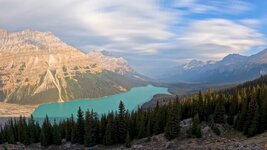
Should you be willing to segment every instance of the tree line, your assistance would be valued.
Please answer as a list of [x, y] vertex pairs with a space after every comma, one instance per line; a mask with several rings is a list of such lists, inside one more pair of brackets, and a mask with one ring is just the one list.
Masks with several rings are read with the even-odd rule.
[[13, 144], [19, 142], [27, 145], [40, 142], [42, 146], [48, 146], [52, 144], [60, 145], [63, 139], [72, 143], [78, 143], [88, 147], [98, 144], [110, 145], [117, 144], [124, 144], [129, 148], [133, 139], [147, 138], [149, 140], [151, 136], [164, 133], [165, 137], [170, 140], [179, 136], [180, 128], [180, 121], [189, 118], [193, 118], [193, 122], [191, 127], [186, 133], [191, 137], [201, 138], [201, 129], [200, 124], [204, 121], [209, 123], [211, 128], [216, 134], [220, 134], [220, 130], [216, 126], [216, 124], [228, 124], [237, 130], [242, 132], [249, 137], [264, 132], [267, 128], [267, 76], [264, 76], [254, 81], [245, 83], [236, 87], [222, 91], [213, 92], [209, 89], [205, 94], [201, 91], [196, 95], [180, 98], [176, 95], [176, 100], [161, 106], [158, 102], [155, 108], [147, 109], [138, 108], [137, 110], [130, 112], [126, 110], [122, 101], [119, 103], [118, 111], [114, 111], [100, 116], [92, 110], [83, 111], [79, 107], [76, 118], [72, 115], [70, 118], [57, 122], [51, 122], [47, 115], [41, 125], [32, 117], [28, 119], [21, 117], [17, 119], [10, 119], [4, 126], [0, 128], [0, 143], [7, 142]]

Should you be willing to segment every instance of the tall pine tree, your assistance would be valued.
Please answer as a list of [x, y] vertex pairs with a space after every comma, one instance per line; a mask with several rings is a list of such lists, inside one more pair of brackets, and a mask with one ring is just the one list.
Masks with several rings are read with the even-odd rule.
[[224, 123], [225, 105], [224, 107], [223, 97], [224, 98], [222, 94], [221, 95], [220, 93], [218, 102], [215, 108], [214, 117], [214, 122], [217, 123]]
[[76, 126], [77, 136], [76, 134], [77, 138], [76, 136], [77, 141], [79, 144], [83, 144], [84, 142], [84, 131], [85, 133], [84, 128], [84, 121], [83, 110], [82, 112], [81, 107], [79, 107], [77, 114], [77, 122]]
[[180, 114], [178, 110], [178, 106], [172, 105], [170, 105], [170, 109], [169, 110], [167, 122], [165, 130], [165, 134], [166, 138], [170, 140], [175, 138], [178, 137], [180, 130]]
[[120, 101], [119, 108], [118, 118], [117, 121], [118, 119], [117, 126], [118, 135], [117, 139], [118, 137], [118, 142], [120, 143], [124, 143], [125, 141], [128, 130], [126, 119], [126, 111], [124, 105], [122, 101]]
[[46, 116], [43, 123], [40, 137], [41, 145], [44, 146], [48, 146], [52, 144], [53, 142], [52, 126], [49, 120], [47, 114]]

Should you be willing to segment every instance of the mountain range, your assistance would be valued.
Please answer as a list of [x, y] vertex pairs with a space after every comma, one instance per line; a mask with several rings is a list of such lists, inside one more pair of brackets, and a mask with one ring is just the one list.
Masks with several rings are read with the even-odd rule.
[[16, 32], [10, 32], [0, 29], [0, 102], [24, 104], [38, 104], [50, 102], [61, 102], [74, 99], [95, 98], [115, 94], [121, 92], [126, 91], [135, 86], [139, 86], [147, 84], [144, 78], [141, 76], [130, 67], [125, 59], [109, 56], [99, 51], [92, 51], [86, 54], [62, 41], [50, 32], [43, 32], [27, 30]]
[[193, 60], [188, 63], [184, 64], [172, 69], [173, 70], [159, 79], [169, 82], [178, 82], [178, 81], [182, 82], [205, 83], [225, 83], [240, 82], [257, 78], [258, 77], [267, 73], [267, 49], [264, 50], [254, 55], [249, 56], [245, 56], [237, 54], [231, 54], [225, 57], [219, 61], [208, 61], [206, 62], [198, 60]]
[[[0, 29], [0, 102], [24, 104], [38, 104], [52, 102], [60, 102], [77, 99], [85, 99], [96, 98], [115, 94], [126, 91], [133, 87], [147, 85], [149, 82], [147, 78], [139, 74], [133, 69], [130, 66], [124, 58], [111, 56], [107, 52], [93, 50], [86, 54], [62, 41], [50, 32], [43, 32], [27, 30], [16, 32], [10, 32]], [[228, 83], [239, 82], [256, 78], [267, 73], [267, 49], [250, 56], [244, 56], [237, 54], [231, 54], [218, 61], [207, 61], [193, 60], [187, 63], [174, 68], [159, 80], [173, 83], [179, 82], [202, 83]]]

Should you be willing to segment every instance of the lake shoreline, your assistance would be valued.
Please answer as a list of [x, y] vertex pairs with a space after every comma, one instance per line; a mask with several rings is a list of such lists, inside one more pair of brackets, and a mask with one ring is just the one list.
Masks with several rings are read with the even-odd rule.
[[[48, 103], [46, 104], [39, 105], [32, 114], [33, 114], [34, 117], [38, 118], [42, 118], [46, 116], [58, 118], [67, 117], [71, 116], [71, 114], [76, 114], [77, 111], [80, 106], [84, 111], [93, 109], [95, 111], [99, 114], [102, 114], [117, 110], [119, 102], [122, 100], [125, 104], [125, 108], [130, 110], [131, 111], [137, 107], [138, 105], [142, 105], [146, 102], [150, 101], [153, 97], [154, 95], [162, 93], [167, 94], [171, 94], [168, 92], [168, 88], [162, 87], [157, 87], [150, 84], [150, 85], [139, 87], [135, 87], [126, 92], [122, 92], [114, 95], [101, 97], [102, 98], [90, 99], [77, 99], [72, 101]], [[106, 108], [102, 107], [104, 106], [109, 106]]]
[[[138, 87], [134, 87], [125, 92], [120, 92], [120, 93], [108, 96], [104, 96], [99, 98], [86, 98], [71, 100], [66, 101], [62, 102], [55, 102], [47, 103], [36, 105], [23, 105], [10, 103], [6, 103], [0, 102], [0, 122], [1, 124], [1, 120], [6, 120], [6, 118], [17, 118], [21, 116], [27, 117], [27, 118], [31, 116], [35, 110], [42, 106], [46, 105], [55, 104], [72, 103], [76, 101], [97, 101], [100, 99], [105, 99], [109, 97], [113, 97], [117, 95], [124, 94], [133, 90], [136, 88], [154, 87], [157, 88], [164, 88], [166, 87], [153, 86], [155, 85], [147, 84], [149, 85]], [[140, 103], [135, 107], [141, 106], [147, 102], [151, 101], [152, 100], [154, 95], [148, 100]], [[155, 96], [157, 94], [156, 92]], [[40, 118], [38, 117], [37, 117], [35, 118]]]
[[90, 100], [97, 100], [103, 98], [115, 96], [119, 94], [127, 93], [128, 92], [135, 88], [145, 87], [152, 86], [162, 88], [166, 88], [168, 89], [168, 93], [171, 94], [172, 94], [169, 90], [168, 88], [163, 86], [163, 87], [156, 85], [152, 84], [148, 84], [144, 86], [139, 86], [133, 87], [126, 91], [122, 91], [115, 94], [107, 95], [98, 97], [90, 98], [83, 98], [71, 99], [61, 102], [60, 101], [56, 102], [52, 102], [44, 103], [37, 105], [37, 107], [41, 105], [49, 104], [60, 103], [71, 102], [76, 101], [83, 100], [87, 101], [86, 100], [92, 101]]

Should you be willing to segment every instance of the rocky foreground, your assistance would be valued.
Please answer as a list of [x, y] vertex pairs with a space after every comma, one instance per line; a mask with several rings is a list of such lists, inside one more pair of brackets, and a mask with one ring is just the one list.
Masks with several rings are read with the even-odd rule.
[[179, 150], [267, 150], [267, 132], [250, 138], [245, 137], [240, 133], [234, 130], [230, 127], [226, 125], [218, 125], [219, 129], [223, 133], [219, 136], [212, 132], [211, 128], [205, 124], [202, 124], [202, 138], [188, 138], [186, 134], [187, 125], [183, 125], [181, 129], [180, 137], [171, 141], [169, 141], [165, 138], [163, 134], [156, 135], [149, 138], [145, 138], [133, 141], [131, 148], [127, 148], [123, 145], [106, 146], [102, 145], [97, 145], [93, 147], [89, 148], [85, 148], [84, 146], [77, 144], [72, 144], [69, 142], [62, 141], [64, 143], [59, 146], [54, 145], [47, 147], [41, 147], [39, 143], [30, 145], [31, 146], [25, 146], [21, 144], [14, 145], [8, 144], [3, 144], [0, 146], [0, 150], [4, 149], [13, 150], [18, 150], [22, 149], [29, 150], [46, 150], [44, 149], [53, 150], [57, 149], [60, 150], [81, 150], [85, 149], [100, 150], [106, 150], [110, 149], [117, 150], [129, 149], [138, 150], [164, 150], [162, 149]]

